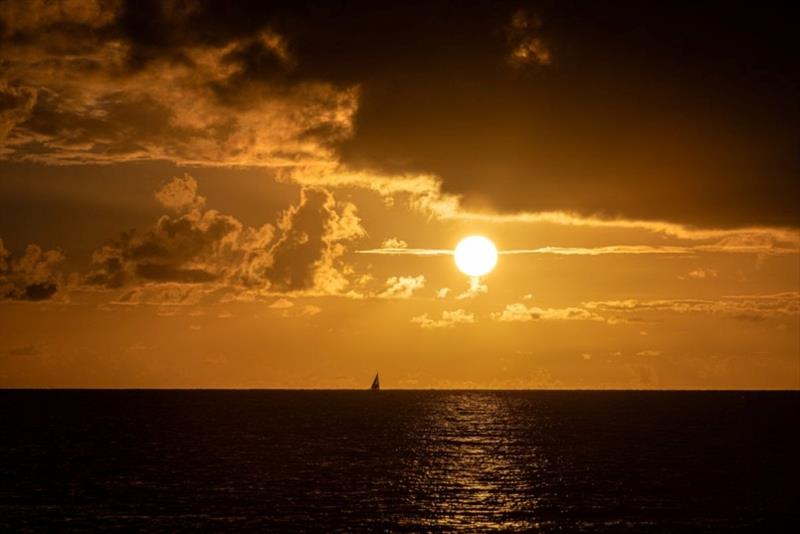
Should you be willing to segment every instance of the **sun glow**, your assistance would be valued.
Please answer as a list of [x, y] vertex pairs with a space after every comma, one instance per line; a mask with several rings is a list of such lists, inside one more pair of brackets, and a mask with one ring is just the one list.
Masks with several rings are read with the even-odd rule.
[[454, 253], [454, 257], [455, 263], [459, 270], [470, 276], [481, 276], [486, 274], [493, 270], [497, 262], [497, 251], [495, 246], [488, 238], [481, 236], [469, 236], [460, 241], [456, 247]]

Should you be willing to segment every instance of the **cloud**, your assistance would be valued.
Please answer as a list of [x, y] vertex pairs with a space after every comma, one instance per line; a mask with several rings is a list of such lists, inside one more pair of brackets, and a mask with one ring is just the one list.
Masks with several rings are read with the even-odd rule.
[[188, 176], [174, 178], [156, 193], [156, 198], [173, 212], [160, 217], [151, 228], [139, 234], [134, 230], [122, 233], [118, 239], [110, 242], [94, 252], [92, 260], [95, 269], [85, 278], [88, 284], [116, 289], [136, 282], [150, 282], [205, 283], [235, 276], [246, 278], [249, 272], [237, 272], [247, 256], [246, 270], [267, 261], [266, 245], [273, 239], [274, 228], [268, 224], [258, 229], [248, 228], [236, 219], [213, 210], [203, 210], [204, 200], [196, 195], [196, 182]]
[[[507, 304], [502, 311], [490, 314], [493, 320], [501, 322], [527, 322], [541, 320], [575, 320], [604, 322], [611, 325], [629, 322], [641, 321], [643, 316], [671, 313], [676, 314], [687, 314], [691, 313], [721, 316], [739, 320], [758, 321], [769, 319], [800, 318], [800, 295], [795, 291], [775, 294], [757, 295], [725, 296], [715, 300], [709, 299], [675, 299], [641, 300], [635, 299], [585, 302], [580, 305], [562, 308], [545, 308], [517, 303]], [[640, 335], [646, 336], [648, 332], [640, 331]]]
[[493, 320], [501, 322], [526, 322], [538, 320], [555, 320], [559, 321], [568, 320], [595, 321], [608, 322], [609, 320], [596, 313], [580, 307], [554, 308], [529, 307], [522, 303], [513, 303], [507, 305], [502, 312], [496, 312], [490, 315]]
[[469, 313], [462, 309], [446, 310], [442, 312], [440, 319], [431, 319], [427, 313], [413, 317], [410, 322], [419, 324], [421, 328], [429, 330], [443, 328], [449, 328], [453, 327], [457, 324], [467, 324], [476, 322], [473, 314]]
[[[259, 228], [249, 227], [233, 217], [205, 207], [205, 199], [197, 194], [197, 181], [187, 175], [169, 181], [156, 194], [156, 198], [171, 212], [161, 216], [152, 226], [143, 232], [129, 231], [95, 251], [92, 258], [94, 267], [84, 280], [87, 285], [112, 289], [136, 287], [117, 302], [159, 301], [184, 302], [190, 295], [193, 302], [212, 292], [226, 292], [228, 300], [248, 300], [260, 295], [291, 293], [340, 294], [350, 286], [341, 258], [345, 251], [345, 243], [365, 235], [354, 205], [336, 200], [330, 192], [320, 189], [303, 189], [298, 203], [286, 209], [275, 225], [265, 224]], [[172, 288], [174, 292], [163, 294], [166, 288]], [[175, 296], [174, 287], [182, 289]]]
[[155, 197], [163, 207], [176, 212], [199, 210], [203, 208], [205, 204], [205, 198], [197, 194], [197, 182], [190, 175], [186, 174], [181, 177], [175, 177], [155, 193]]
[[513, 14], [507, 29], [510, 50], [509, 61], [513, 66], [518, 67], [531, 64], [535, 65], [546, 66], [550, 64], [552, 59], [550, 50], [544, 39], [538, 33], [542, 26], [542, 21], [540, 17], [524, 9], [520, 9]]
[[[274, 167], [327, 163], [332, 160], [331, 143], [350, 134], [351, 118], [357, 102], [358, 84], [338, 86], [322, 80], [292, 76], [296, 63], [285, 37], [271, 28], [262, 13], [262, 26], [249, 29], [226, 27], [226, 19], [208, 3], [152, 3], [73, 1], [67, 3], [11, 1], [0, 7], [0, 60], [4, 66], [0, 81], [0, 139], [7, 138], [1, 154], [4, 158], [59, 164], [96, 163], [161, 159], [196, 165], [251, 165]], [[41, 8], [41, 15], [29, 14]]]
[[691, 279], [705, 279], [716, 278], [718, 274], [717, 270], [709, 268], [698, 267], [694, 269], [683, 275], [679, 275], [678, 279], [684, 280]]
[[[267, 167], [284, 179], [326, 188], [357, 186], [379, 191], [389, 199], [402, 194], [413, 207], [446, 217], [562, 220], [560, 224], [633, 223], [684, 233], [709, 228], [797, 229], [800, 219], [791, 199], [799, 195], [796, 121], [794, 58], [777, 36], [791, 32], [790, 17], [769, 17], [738, 6], [728, 15], [747, 24], [715, 24], [714, 31], [686, 24], [686, 20], [716, 20], [713, 6], [687, 8], [671, 4], [634, 16], [642, 32], [629, 32], [632, 14], [625, 6], [582, 5], [576, 10], [557, 3], [537, 7], [536, 13], [508, 3], [474, 2], [467, 8], [446, 3], [402, 5], [389, 14], [379, 5], [338, 4], [314, 10], [266, 3], [238, 8], [205, 1], [172, 2], [10, 0], [0, 5], [0, 139], [0, 158], [57, 164], [107, 163], [164, 159], [181, 164]], [[672, 43], [676, 30], [688, 47], [700, 51], [676, 63]], [[736, 68], [718, 58], [737, 56]], [[760, 73], [740, 81], [749, 68]], [[406, 29], [398, 48], [397, 28]]]
[[282, 311], [282, 316], [288, 318], [294, 318], [314, 316], [319, 314], [322, 312], [322, 308], [314, 305], [304, 305], [299, 308], [288, 308]]
[[488, 286], [481, 281], [480, 277], [469, 277], [469, 285], [468, 289], [458, 295], [456, 299], [460, 300], [467, 299], [471, 299], [476, 297], [481, 294], [485, 294], [488, 293]]
[[32, 244], [27, 247], [24, 254], [19, 257], [15, 257], [4, 246], [2, 239], [0, 239], [0, 300], [35, 301], [47, 300], [55, 296], [59, 290], [64, 284], [63, 275], [56, 271], [56, 267], [65, 259], [63, 253], [57, 250], [43, 251], [38, 245]]
[[406, 249], [408, 246], [406, 242], [397, 238], [392, 237], [384, 240], [381, 244], [381, 249]]
[[635, 299], [585, 302], [582, 306], [586, 309], [597, 313], [610, 312], [627, 315], [645, 313], [661, 313], [665, 312], [682, 314], [695, 313], [718, 315], [743, 320], [760, 320], [782, 318], [795, 318], [800, 316], [800, 292], [786, 292], [777, 294], [726, 296], [715, 299], [671, 299], [641, 300]]
[[393, 276], [387, 279], [386, 284], [387, 288], [377, 296], [383, 298], [397, 298], [406, 299], [411, 297], [414, 292], [424, 287], [426, 280], [424, 275], [419, 275], [415, 277], [402, 277]]
[[309, 304], [301, 306], [296, 306], [294, 302], [284, 298], [280, 298], [269, 305], [269, 308], [279, 311], [282, 317], [289, 318], [296, 318], [316, 315], [322, 312], [322, 308]]
[[[771, 226], [741, 226], [737, 228], [701, 227], [666, 221], [597, 214], [589, 215], [573, 211], [533, 210], [498, 211], [482, 206], [480, 210], [463, 204], [462, 197], [442, 191], [442, 178], [429, 174], [391, 174], [351, 170], [338, 165], [328, 168], [298, 168], [288, 173], [287, 178], [305, 185], [362, 188], [371, 190], [387, 198], [406, 197], [408, 206], [412, 209], [444, 221], [460, 221], [472, 223], [513, 224], [547, 224], [591, 228], [640, 230], [654, 234], [694, 242], [690, 245], [655, 246], [649, 245], [612, 245], [601, 247], [542, 247], [504, 252], [514, 254], [597, 255], [605, 254], [693, 254], [701, 252], [714, 253], [752, 253], [765, 255], [784, 254], [797, 254], [800, 250], [800, 233], [796, 228]], [[357, 251], [363, 254], [404, 255], [451, 255], [452, 249], [434, 249], [412, 248], [406, 245], [401, 247], [387, 247]]]
[[[27, 119], [36, 101], [36, 92], [32, 88], [11, 86], [5, 81], [0, 78], [0, 143], [4, 142], [9, 132], [19, 123]], [[3, 155], [2, 147], [0, 147], [0, 155]]]
[[662, 351], [649, 349], [647, 350], [640, 351], [636, 353], [636, 356], [643, 357], [653, 357], [661, 355]]
[[276, 309], [284, 310], [290, 308], [294, 306], [293, 302], [284, 298], [281, 298], [276, 300], [269, 305], [269, 308]]
[[627, 254], [637, 255], [642, 254], [687, 254], [692, 252], [691, 247], [667, 246], [627, 245], [615, 245], [589, 248], [583, 247], [542, 247], [531, 249], [515, 249], [499, 251], [500, 254], [509, 255], [534, 254], [573, 255], [585, 255], [589, 256]]
[[[751, 253], [761, 255], [796, 254], [800, 253], [800, 242], [790, 235], [778, 237], [770, 235], [766, 229], [763, 234], [753, 234], [746, 237], [733, 232], [727, 237], [714, 243], [683, 246], [621, 245], [613, 245], [594, 247], [568, 247], [550, 246], [527, 249], [507, 249], [497, 251], [501, 255], [553, 255], [576, 256], [627, 255], [694, 255], [700, 253]], [[432, 249], [383, 247], [378, 249], [356, 250], [358, 254], [432, 256], [452, 255], [454, 251], [447, 249]]]
[[453, 255], [453, 251], [450, 249], [428, 249], [399, 247], [383, 247], [376, 249], [364, 249], [354, 251], [358, 254], [383, 255], [395, 256], [404, 255], [429, 256]]
[[103, 27], [112, 21], [120, 10], [122, 2], [118, 0], [63, 0], [59, 1], [37, 0], [29, 0], [25, 2], [4, 2], [0, 10], [0, 15], [6, 26], [0, 30], [4, 34], [10, 34], [22, 37], [34, 32], [57, 28], [61, 26], [78, 25], [94, 29]]
[[301, 193], [301, 202], [285, 211], [277, 225], [283, 234], [269, 250], [273, 260], [266, 270], [266, 274], [275, 289], [282, 291], [314, 290], [322, 293], [333, 294], [344, 292], [349, 283], [336, 264], [346, 249], [343, 243], [366, 236], [354, 204], [347, 202], [337, 202], [331, 193], [323, 189], [304, 188]]
[[[470, 8], [442, 17], [459, 28], [446, 45], [427, 33], [434, 30], [423, 23], [412, 30], [417, 43], [393, 64], [392, 50], [375, 51], [391, 69], [374, 69], [367, 61], [363, 91], [354, 120], [354, 134], [342, 143], [341, 156], [349, 166], [387, 175], [422, 174], [440, 177], [443, 192], [461, 198], [466, 211], [514, 214], [563, 213], [585, 218], [666, 221], [692, 228], [798, 227], [800, 217], [789, 199], [798, 196], [797, 129], [798, 110], [791, 105], [795, 92], [794, 60], [780, 36], [792, 31], [785, 18], [735, 7], [725, 19], [738, 22], [703, 27], [686, 23], [701, 16], [713, 19], [716, 8], [708, 5], [695, 12], [671, 3], [651, 12], [588, 4], [576, 8], [557, 3], [538, 6], [536, 13], [494, 3], [472, 3]], [[675, 62], [673, 42], [676, 34], [697, 53]], [[741, 83], [742, 71], [760, 71], [759, 79]], [[741, 52], [739, 43], [755, 41], [757, 45]], [[499, 69], [501, 61], [525, 68]], [[719, 60], [736, 54], [736, 66]], [[632, 24], [648, 31], [628, 32]], [[795, 121], [781, 120], [788, 111]], [[442, 75], [441, 65], [453, 66]]]
[[118, 306], [132, 306], [147, 305], [161, 307], [192, 307], [214, 299], [219, 300], [219, 291], [224, 291], [225, 287], [218, 284], [199, 284], [181, 282], [145, 281], [137, 280], [130, 283], [113, 297], [109, 303]]
[[43, 354], [42, 350], [37, 347], [33, 345], [26, 345], [24, 346], [14, 347], [7, 350], [7, 354], [14, 356], [37, 356]]

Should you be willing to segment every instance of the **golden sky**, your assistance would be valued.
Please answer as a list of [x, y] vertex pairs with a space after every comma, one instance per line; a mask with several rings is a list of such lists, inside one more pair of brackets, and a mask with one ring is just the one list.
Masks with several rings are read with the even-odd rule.
[[[555, 6], [550, 3], [403, 3], [392, 6], [304, 4], [288, 9], [242, 4], [227, 8], [201, 1], [142, 2], [73, 0], [0, 2], [0, 387], [224, 387], [367, 388], [376, 369], [388, 388], [800, 388], [800, 115], [796, 59], [788, 52], [788, 17], [711, 3], [700, 6]], [[500, 251], [496, 269], [472, 279], [455, 268], [451, 251], [462, 238], [476, 233], [490, 238]]]

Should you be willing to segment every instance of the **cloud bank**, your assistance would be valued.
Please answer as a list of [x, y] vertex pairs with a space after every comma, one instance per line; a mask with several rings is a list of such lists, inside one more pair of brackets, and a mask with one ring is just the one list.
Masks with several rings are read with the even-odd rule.
[[111, 163], [165, 159], [179, 164], [265, 167], [300, 183], [330, 188], [346, 184], [367, 187], [386, 195], [407, 194], [412, 205], [443, 217], [489, 215], [524, 219], [547, 213], [550, 219], [634, 221], [676, 225], [680, 228], [798, 228], [800, 219], [792, 198], [799, 196], [797, 70], [785, 36], [792, 35], [790, 19], [778, 11], [710, 3], [699, 6], [583, 5], [576, 9], [556, 3], [521, 8], [517, 2], [407, 3], [388, 10], [374, 3], [280, 5], [265, 3], [230, 6], [210, 1], [12, 0], [0, 4], [0, 159], [55, 164]]
[[86, 286], [116, 289], [165, 284], [182, 295], [177, 301], [185, 300], [181, 287], [211, 290], [226, 294], [227, 298], [250, 299], [273, 294], [344, 294], [350, 286], [349, 269], [342, 261], [346, 243], [366, 235], [353, 204], [336, 200], [327, 190], [307, 188], [302, 190], [298, 203], [286, 209], [275, 224], [265, 224], [258, 228], [247, 226], [234, 217], [206, 207], [204, 198], [197, 193], [197, 183], [190, 175], [174, 178], [154, 195], [168, 212], [146, 230], [125, 232], [95, 251], [92, 258], [93, 268], [84, 278]]

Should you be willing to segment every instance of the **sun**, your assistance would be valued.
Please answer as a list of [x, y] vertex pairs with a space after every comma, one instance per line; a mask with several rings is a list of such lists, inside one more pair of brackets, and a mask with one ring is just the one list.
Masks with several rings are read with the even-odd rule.
[[497, 250], [492, 241], [485, 237], [481, 236], [469, 236], [460, 241], [456, 247], [454, 253], [455, 263], [458, 269], [469, 276], [482, 276], [490, 272], [495, 266], [497, 262]]

